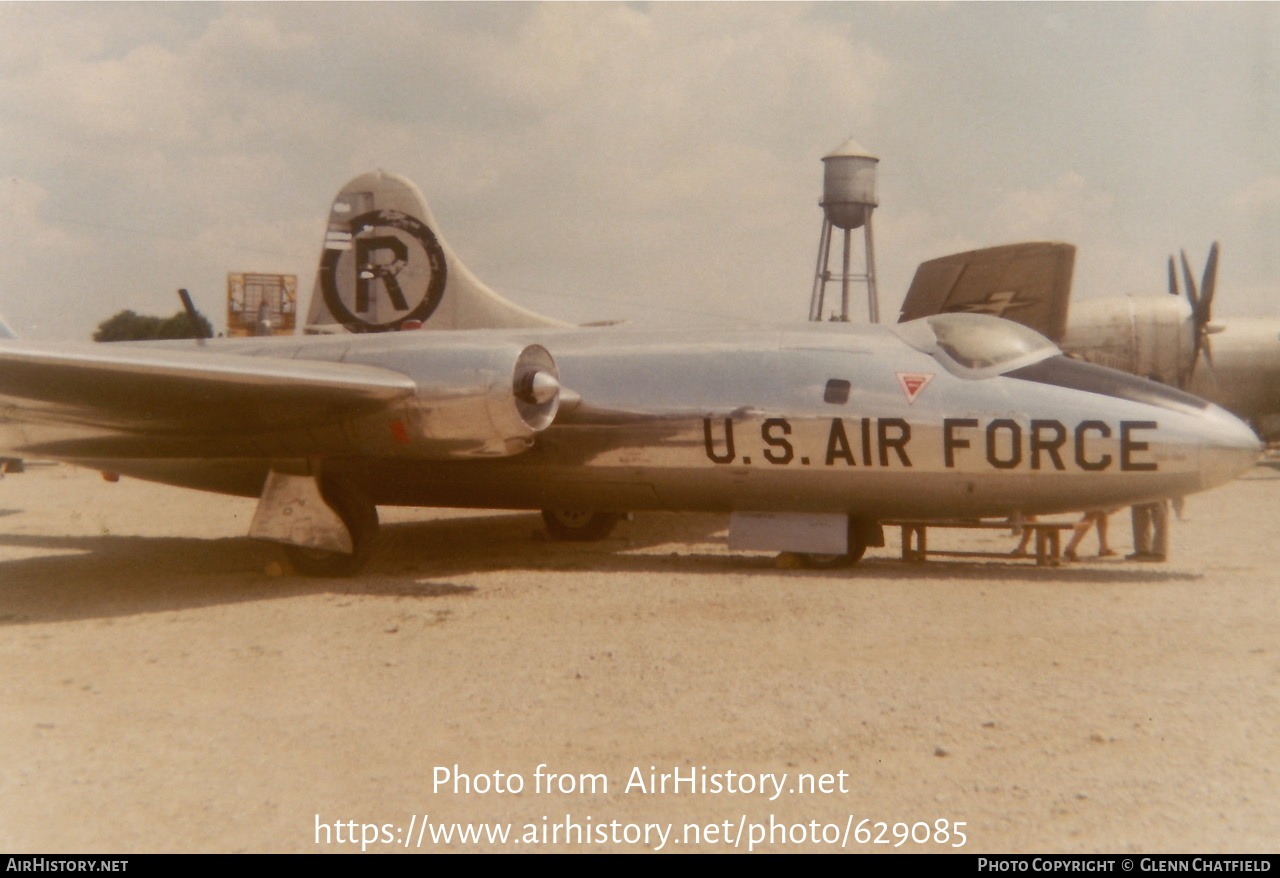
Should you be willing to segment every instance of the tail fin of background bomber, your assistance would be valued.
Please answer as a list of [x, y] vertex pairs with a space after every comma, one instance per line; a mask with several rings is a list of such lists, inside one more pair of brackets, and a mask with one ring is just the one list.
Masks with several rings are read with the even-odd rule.
[[1075, 254], [1075, 246], [1056, 242], [1025, 242], [953, 254], [924, 262], [918, 267], [902, 306], [899, 323], [939, 313], [954, 312], [985, 313], [1022, 323], [1056, 341], [1060, 341], [1065, 332]]
[[437, 232], [437, 225], [420, 190], [408, 179], [379, 170], [358, 176], [344, 186], [332, 204], [305, 329], [306, 333], [379, 332], [413, 328], [456, 329], [550, 327], [569, 325], [521, 308], [489, 289], [470, 272]]

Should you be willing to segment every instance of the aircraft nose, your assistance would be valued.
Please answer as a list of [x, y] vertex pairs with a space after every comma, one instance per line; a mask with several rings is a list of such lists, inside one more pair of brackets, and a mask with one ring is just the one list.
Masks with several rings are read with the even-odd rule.
[[1256, 463], [1263, 450], [1263, 443], [1246, 423], [1218, 406], [1211, 406], [1206, 416], [1199, 452], [1201, 487], [1207, 489], [1230, 481]]

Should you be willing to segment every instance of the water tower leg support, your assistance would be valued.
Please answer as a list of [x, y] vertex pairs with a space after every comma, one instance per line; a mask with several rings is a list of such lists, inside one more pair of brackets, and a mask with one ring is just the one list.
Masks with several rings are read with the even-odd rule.
[[871, 212], [868, 210], [865, 225], [865, 247], [866, 255], [869, 319], [871, 323], [875, 324], [880, 322], [878, 291], [876, 280]]
[[827, 267], [832, 226], [829, 221], [824, 218], [822, 229], [820, 235], [814, 285], [811, 298], [809, 321], [817, 322], [822, 320], [825, 288], [828, 277]]
[[849, 322], [849, 290], [851, 263], [851, 229], [845, 229], [843, 239], [843, 260], [842, 281], [841, 322]]

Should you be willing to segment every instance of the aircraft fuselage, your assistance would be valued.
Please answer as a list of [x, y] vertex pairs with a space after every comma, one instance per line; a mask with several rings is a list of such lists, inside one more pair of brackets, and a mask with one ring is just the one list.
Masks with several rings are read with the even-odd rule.
[[[1121, 504], [1194, 492], [1228, 479], [1257, 454], [1257, 440], [1244, 425], [1220, 410], [1158, 385], [1070, 361], [1061, 377], [1025, 374], [1052, 371], [1056, 357], [1027, 366], [969, 365], [917, 349], [892, 328], [810, 324], [786, 330], [720, 332], [712, 342], [694, 331], [584, 330], [491, 330], [281, 339], [243, 339], [183, 347], [243, 356], [334, 361], [395, 369], [425, 388], [440, 381], [425, 351], [473, 340], [482, 347], [539, 344], [553, 354], [566, 395], [555, 421], [519, 453], [492, 457], [466, 452], [442, 460], [437, 446], [420, 443], [417, 425], [431, 419], [431, 406], [421, 403], [334, 423], [322, 443], [312, 429], [302, 441], [288, 432], [251, 437], [142, 435], [91, 425], [71, 431], [65, 423], [9, 425], [10, 450], [186, 486], [256, 497], [272, 461], [290, 457], [292, 443], [325, 448], [324, 470], [354, 479], [376, 504], [500, 508], [578, 508], [617, 512], [643, 509], [838, 512], [873, 518], [981, 516], [1042, 513]], [[1087, 389], [1069, 371], [1085, 369]]]

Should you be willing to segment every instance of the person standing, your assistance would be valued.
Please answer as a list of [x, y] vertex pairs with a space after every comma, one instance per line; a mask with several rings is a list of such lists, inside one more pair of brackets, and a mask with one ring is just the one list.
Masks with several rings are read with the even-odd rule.
[[1168, 535], [1168, 501], [1163, 500], [1155, 502], [1134, 505], [1131, 512], [1132, 518], [1134, 552], [1126, 557], [1130, 560], [1149, 562], [1164, 562], [1167, 557]]
[[1098, 557], [1105, 557], [1112, 556], [1116, 553], [1110, 548], [1108, 541], [1108, 518], [1116, 509], [1088, 511], [1074, 526], [1071, 538], [1063, 554], [1064, 558], [1069, 561], [1079, 561], [1076, 550], [1091, 528], [1096, 525], [1099, 543], [1099, 550]]

